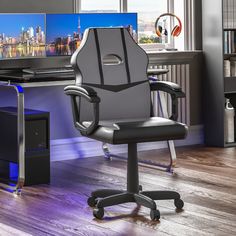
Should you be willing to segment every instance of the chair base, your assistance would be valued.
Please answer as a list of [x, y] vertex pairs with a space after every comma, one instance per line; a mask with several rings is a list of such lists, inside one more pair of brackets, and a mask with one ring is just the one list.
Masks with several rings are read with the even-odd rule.
[[[138, 160], [139, 164], [144, 164], [144, 166], [151, 167], [155, 167], [159, 169], [167, 172], [172, 174], [174, 173], [174, 169], [176, 166], [177, 161], [176, 159], [176, 155], [174, 143], [172, 140], [168, 140], [170, 141], [167, 141], [169, 150], [170, 152], [169, 161], [167, 164], [156, 162], [158, 161], [146, 160]], [[107, 143], [103, 142], [102, 145], [102, 149], [104, 154], [104, 158], [107, 160], [112, 161], [113, 158], [119, 158], [117, 159], [127, 160], [127, 158], [119, 155], [114, 154], [111, 152], [110, 151]]]
[[152, 220], [160, 220], [160, 212], [156, 208], [156, 204], [154, 200], [166, 200], [173, 199], [175, 205], [177, 209], [182, 209], [184, 204], [180, 197], [179, 193], [172, 191], [142, 191], [142, 186], [139, 185], [138, 167], [137, 148], [137, 143], [129, 143], [128, 146], [127, 174], [127, 190], [123, 191], [110, 189], [100, 189], [93, 192], [92, 193], [88, 200], [88, 205], [92, 207], [96, 207], [93, 212], [94, 216], [99, 219], [102, 219], [104, 215], [104, 207], [116, 205], [124, 203], [133, 202], [151, 209], [150, 216]]
[[[88, 199], [88, 206], [95, 207], [93, 213], [94, 217], [98, 219], [102, 219], [104, 215], [104, 207], [106, 207], [125, 203], [134, 202], [139, 205], [144, 206], [150, 209], [150, 216], [152, 220], [160, 220], [160, 212], [156, 208], [156, 204], [154, 200], [168, 200], [173, 199], [175, 205], [177, 209], [183, 209], [184, 204], [180, 197], [179, 193], [172, 191], [139, 191], [138, 193], [134, 193], [126, 191], [117, 190], [109, 189], [101, 189], [94, 191]], [[141, 190], [141, 185], [140, 188]]]

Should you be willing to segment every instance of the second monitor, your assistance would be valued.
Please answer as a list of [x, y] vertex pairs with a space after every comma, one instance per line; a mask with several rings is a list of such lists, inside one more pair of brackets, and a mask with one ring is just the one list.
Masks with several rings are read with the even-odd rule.
[[46, 19], [46, 56], [59, 56], [72, 55], [73, 53], [79, 46], [83, 37], [83, 34], [86, 28], [93, 27], [118, 27], [122, 26], [127, 28], [134, 39], [137, 43], [137, 13], [81, 13], [77, 14], [47, 14]]

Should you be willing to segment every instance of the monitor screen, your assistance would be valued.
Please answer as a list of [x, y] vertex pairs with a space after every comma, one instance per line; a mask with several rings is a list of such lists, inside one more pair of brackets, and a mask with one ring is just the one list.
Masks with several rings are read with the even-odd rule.
[[82, 39], [85, 29], [92, 27], [117, 27], [121, 26], [123, 27], [127, 27], [136, 42], [137, 42], [137, 13], [81, 13], [77, 14], [47, 14], [46, 19], [47, 28], [46, 39], [46, 56], [59, 56], [72, 55], [74, 51], [78, 48]]
[[46, 57], [45, 42], [46, 38], [45, 33], [45, 14], [25, 14], [0, 14], [0, 60], [4, 59], [8, 59], [40, 57]]

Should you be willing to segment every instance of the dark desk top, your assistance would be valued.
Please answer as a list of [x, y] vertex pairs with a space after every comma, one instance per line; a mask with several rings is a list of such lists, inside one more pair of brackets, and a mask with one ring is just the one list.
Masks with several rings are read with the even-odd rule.
[[19, 83], [23, 83], [40, 82], [58, 81], [75, 80], [75, 76], [73, 72], [67, 73], [55, 73], [35, 75], [26, 73], [23, 73], [19, 71], [20, 72], [12, 72], [0, 73], [0, 81], [7, 81]]
[[[21, 71], [23, 70], [14, 71], [0, 70], [0, 84], [5, 85], [19, 85], [23, 88], [24, 86], [24, 88], [48, 86], [58, 86], [63, 85], [63, 86], [76, 83], [75, 76], [74, 72], [52, 73], [44, 74], [40, 74], [34, 75], [36, 74], [25, 73]], [[148, 75], [157, 75], [166, 74], [168, 71], [168, 69], [150, 69], [147, 71]]]

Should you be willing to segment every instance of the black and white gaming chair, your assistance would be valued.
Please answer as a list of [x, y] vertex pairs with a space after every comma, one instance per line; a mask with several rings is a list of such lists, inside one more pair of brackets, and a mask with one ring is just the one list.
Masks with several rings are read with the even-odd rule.
[[151, 117], [151, 90], [160, 90], [171, 93], [173, 99], [181, 92], [180, 88], [175, 84], [166, 82], [158, 82], [150, 84], [147, 77], [147, 72], [148, 58], [146, 54], [135, 42], [126, 29], [122, 28], [91, 28], [86, 30], [80, 47], [73, 55], [71, 61], [76, 74], [76, 85], [65, 87], [65, 93], [71, 97], [73, 114], [75, 127], [79, 130], [82, 135], [103, 142], [113, 144], [128, 144], [127, 181], [127, 190], [123, 191], [122, 190], [100, 189], [93, 192], [88, 200], [88, 204], [94, 208], [94, 217], [101, 219], [104, 214], [104, 207], [130, 202], [135, 202], [151, 209], [150, 218], [157, 221], [160, 217], [160, 212], [157, 210], [155, 200], [173, 199], [175, 205], [179, 210], [184, 206], [183, 202], [180, 198], [179, 193], [172, 191], [142, 191], [139, 184], [137, 149], [137, 143], [168, 140], [184, 139], [187, 133], [187, 129], [186, 125], [176, 122], [178, 110], [176, 106], [177, 102], [173, 101], [173, 113], [170, 119], [158, 117]]

